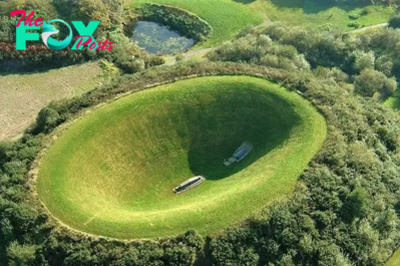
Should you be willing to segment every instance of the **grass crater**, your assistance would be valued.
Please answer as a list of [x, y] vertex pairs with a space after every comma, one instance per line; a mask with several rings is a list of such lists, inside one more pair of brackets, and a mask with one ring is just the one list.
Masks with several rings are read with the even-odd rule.
[[[176, 235], [192, 228], [204, 234], [212, 234], [242, 220], [272, 201], [290, 192], [298, 177], [309, 161], [320, 148], [326, 136], [325, 120], [311, 104], [298, 95], [265, 80], [243, 76], [237, 77], [222, 76], [189, 79], [132, 94], [100, 108], [84, 116], [66, 129], [50, 148], [42, 160], [37, 179], [38, 196], [53, 216], [72, 228], [92, 234], [122, 239], [165, 237]], [[245, 160], [231, 167], [225, 167], [222, 162], [245, 140], [253, 144], [254, 150]], [[193, 190], [177, 195], [172, 192], [173, 188], [185, 180], [196, 175], [204, 175], [207, 180]]]

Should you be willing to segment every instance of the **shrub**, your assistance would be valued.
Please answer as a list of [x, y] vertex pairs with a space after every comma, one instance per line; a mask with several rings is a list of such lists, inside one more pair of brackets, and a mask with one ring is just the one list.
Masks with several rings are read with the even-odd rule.
[[361, 15], [354, 13], [350, 13], [349, 16], [350, 19], [355, 20], [361, 17], [359, 16]]
[[177, 62], [182, 61], [186, 58], [181, 54], [178, 54], [175, 59], [177, 60], [175, 61], [179, 61]]
[[385, 98], [391, 95], [397, 88], [397, 81], [393, 78], [388, 78], [381, 72], [371, 69], [364, 69], [355, 79], [354, 86], [355, 84], [355, 92], [363, 96], [370, 97], [374, 96], [375, 93], [379, 93], [381, 98]]
[[356, 51], [352, 53], [352, 57], [354, 58], [354, 62], [353, 66], [355, 71], [358, 72], [363, 71], [361, 70], [365, 69], [369, 68], [374, 69], [375, 61], [375, 55], [373, 51], [370, 51], [367, 53], [360, 50], [356, 50]]
[[165, 63], [165, 59], [162, 56], [150, 55], [145, 58], [145, 62], [146, 68], [147, 68], [164, 64]]
[[301, 70], [309, 70], [310, 66], [303, 56], [297, 52], [296, 48], [290, 45], [283, 45], [273, 41], [269, 36], [262, 34], [258, 36], [251, 34], [240, 38], [230, 43], [225, 44], [210, 54], [209, 58], [214, 61], [221, 61], [244, 62], [277, 68], [285, 69], [290, 71]]
[[354, 22], [351, 22], [347, 25], [350, 27], [356, 28], [360, 28], [361, 26], [360, 22], [356, 21], [352, 21]]
[[50, 107], [44, 107], [39, 113], [36, 122], [36, 126], [34, 130], [34, 132], [42, 132], [47, 133], [54, 129], [60, 122], [60, 116], [58, 112], [54, 109]]

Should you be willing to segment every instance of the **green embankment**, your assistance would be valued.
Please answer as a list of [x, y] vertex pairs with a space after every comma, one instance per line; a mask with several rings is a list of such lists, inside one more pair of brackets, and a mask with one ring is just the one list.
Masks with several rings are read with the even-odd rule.
[[[224, 76], [190, 79], [132, 94], [89, 113], [68, 127], [49, 149], [41, 162], [37, 182], [39, 196], [52, 215], [70, 227], [88, 233], [122, 239], [162, 237], [176, 235], [192, 228], [203, 234], [211, 234], [239, 222], [272, 201], [284, 196], [291, 191], [302, 171], [320, 148], [326, 136], [325, 120], [310, 103], [295, 93], [264, 80], [245, 76], [229, 77]], [[243, 161], [232, 167], [226, 168], [222, 163], [245, 139], [254, 145], [254, 151]], [[203, 175], [208, 179], [198, 187], [180, 195], [172, 194], [172, 189], [185, 180], [196, 175]]]

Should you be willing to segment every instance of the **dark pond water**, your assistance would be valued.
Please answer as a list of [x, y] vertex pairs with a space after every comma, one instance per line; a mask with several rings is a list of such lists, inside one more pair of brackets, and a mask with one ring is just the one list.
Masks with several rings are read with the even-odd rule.
[[148, 53], [157, 54], [167, 54], [185, 51], [194, 45], [196, 43], [193, 39], [185, 37], [167, 27], [154, 22], [140, 21], [136, 23], [131, 39], [135, 42], [141, 47], [145, 49]]

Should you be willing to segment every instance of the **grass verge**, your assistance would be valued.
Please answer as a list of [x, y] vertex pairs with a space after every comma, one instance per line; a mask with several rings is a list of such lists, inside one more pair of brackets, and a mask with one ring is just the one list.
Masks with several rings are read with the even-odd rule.
[[386, 266], [396, 266], [400, 265], [400, 247], [393, 255], [385, 265]]

